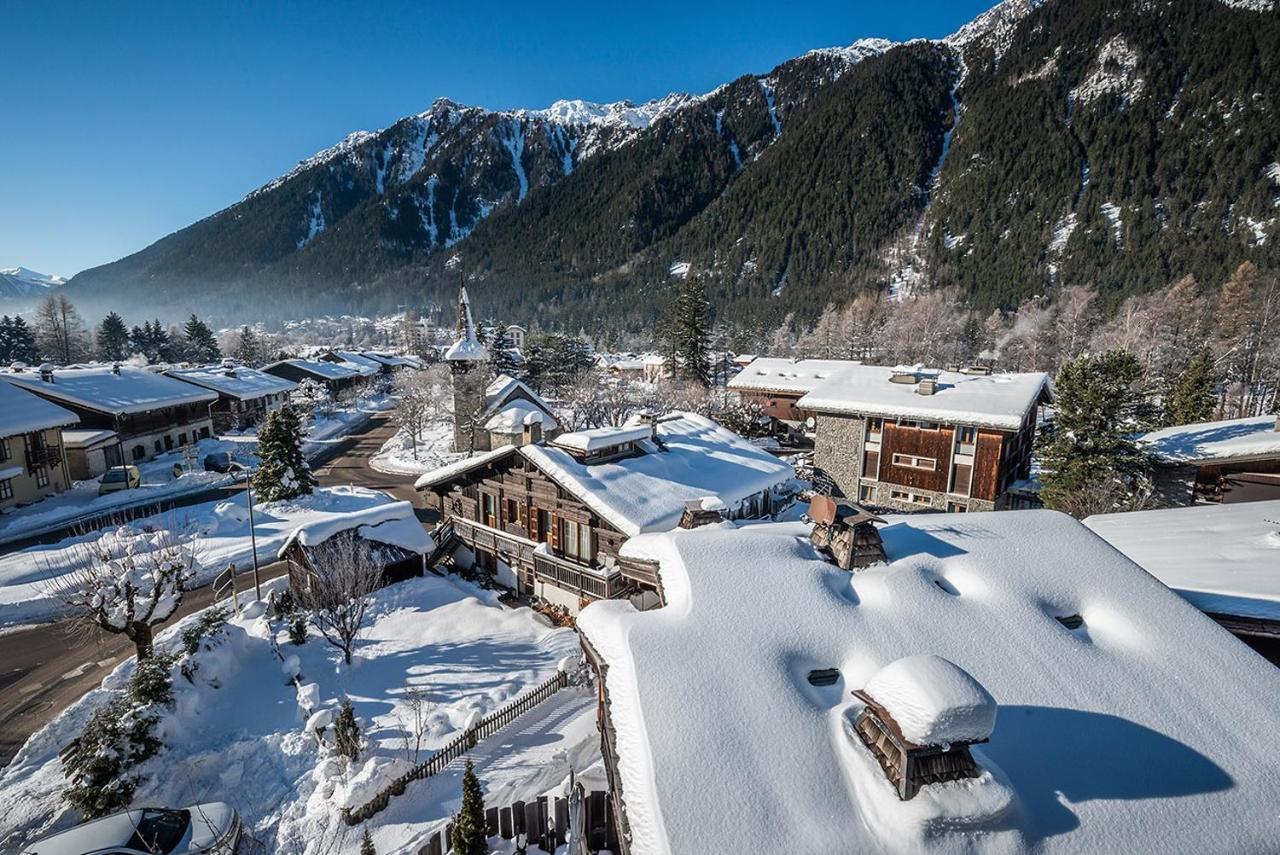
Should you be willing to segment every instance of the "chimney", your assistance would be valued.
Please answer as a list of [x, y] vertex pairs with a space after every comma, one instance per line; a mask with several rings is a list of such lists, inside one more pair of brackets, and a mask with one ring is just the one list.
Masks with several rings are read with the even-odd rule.
[[691, 529], [724, 521], [726, 506], [722, 500], [714, 496], [709, 496], [685, 501], [683, 514], [678, 526], [683, 529]]
[[818, 494], [812, 497], [808, 517], [815, 524], [811, 534], [811, 543], [824, 557], [841, 568], [850, 571], [888, 562], [880, 533], [875, 526], [885, 521], [864, 508], [850, 501]]
[[937, 387], [937, 378], [932, 376], [927, 376], [920, 379], [916, 390], [919, 395], [930, 396], [936, 393]]
[[527, 414], [524, 418], [522, 432], [522, 445], [540, 445], [543, 441], [543, 417], [542, 413], [535, 411]]
[[898, 365], [891, 369], [890, 382], [900, 384], [913, 384], [917, 382], [919, 378], [920, 365], [912, 366]]
[[40, 365], [38, 370], [42, 381], [51, 384], [55, 382], [54, 375], [54, 366], [46, 361]]
[[960, 370], [962, 374], [977, 376], [988, 376], [992, 374], [992, 369], [990, 365], [978, 363], [974, 363], [963, 366]]
[[112, 366], [112, 372], [115, 376], [120, 374], [120, 367], [121, 367], [119, 362], [114, 362]]

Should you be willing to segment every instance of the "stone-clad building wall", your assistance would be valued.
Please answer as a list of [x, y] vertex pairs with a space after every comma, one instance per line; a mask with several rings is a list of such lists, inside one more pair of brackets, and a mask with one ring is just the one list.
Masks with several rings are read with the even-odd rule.
[[864, 419], [856, 417], [817, 414], [814, 447], [814, 460], [815, 474], [820, 484], [828, 480], [834, 494], [857, 500], [863, 455]]

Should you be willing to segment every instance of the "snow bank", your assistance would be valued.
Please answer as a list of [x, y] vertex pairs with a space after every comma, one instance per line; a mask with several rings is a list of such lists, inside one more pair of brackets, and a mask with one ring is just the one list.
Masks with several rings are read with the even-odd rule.
[[996, 702], [986, 690], [964, 670], [940, 656], [927, 654], [900, 658], [881, 668], [867, 683], [864, 690], [887, 710], [908, 740], [920, 745], [942, 745], [983, 740], [990, 736], [996, 720]]

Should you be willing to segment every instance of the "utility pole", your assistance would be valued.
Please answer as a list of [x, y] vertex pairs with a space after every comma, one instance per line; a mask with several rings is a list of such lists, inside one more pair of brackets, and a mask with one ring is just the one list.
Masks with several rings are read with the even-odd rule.
[[252, 492], [252, 483], [251, 472], [246, 466], [230, 461], [230, 468], [244, 473], [246, 481], [246, 492], [249, 515], [250, 533], [255, 591], [255, 599], [261, 602], [260, 577], [260, 571], [256, 545], [256, 529], [254, 517], [254, 504]]

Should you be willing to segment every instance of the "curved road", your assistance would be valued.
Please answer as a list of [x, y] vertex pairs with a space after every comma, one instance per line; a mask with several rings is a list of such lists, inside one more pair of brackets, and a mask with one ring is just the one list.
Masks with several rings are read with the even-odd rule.
[[[94, 629], [81, 629], [64, 621], [25, 628], [0, 635], [0, 767], [9, 762], [28, 737], [68, 705], [99, 684], [109, 671], [133, 651], [132, 645], [126, 638]], [[367, 461], [396, 430], [386, 415], [375, 415], [361, 431], [341, 439], [311, 463], [320, 483], [327, 486], [352, 484], [382, 491], [417, 504], [411, 476], [388, 475], [374, 471]], [[209, 585], [189, 591], [173, 620], [208, 606], [214, 601]], [[263, 579], [284, 574], [285, 564], [278, 562], [262, 567]], [[428, 523], [435, 516], [419, 508], [418, 517]], [[250, 570], [241, 576], [240, 587], [253, 582]], [[221, 489], [217, 495], [202, 495], [201, 502], [227, 494]]]

